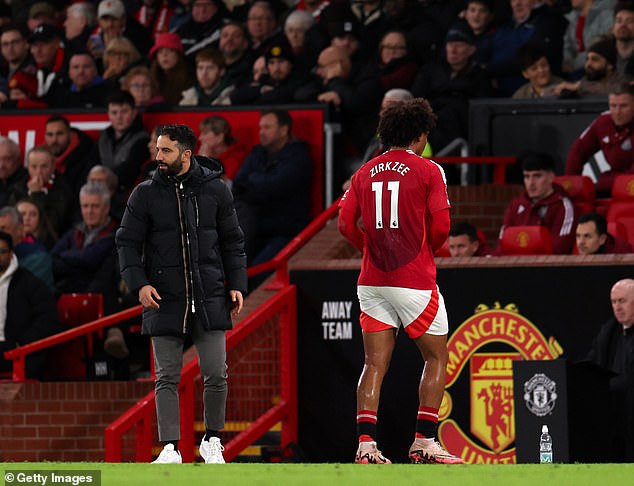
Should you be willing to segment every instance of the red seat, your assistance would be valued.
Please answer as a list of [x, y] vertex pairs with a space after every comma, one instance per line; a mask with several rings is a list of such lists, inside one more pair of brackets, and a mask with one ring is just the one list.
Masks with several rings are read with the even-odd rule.
[[623, 174], [615, 177], [612, 188], [612, 199], [620, 201], [625, 200], [629, 200], [634, 201], [634, 174]]
[[549, 232], [544, 226], [513, 226], [505, 228], [501, 242], [502, 253], [505, 255], [547, 255], [552, 254], [552, 240]]
[[628, 236], [627, 231], [623, 223], [616, 221], [611, 221], [607, 223], [607, 232], [613, 236], [622, 238], [627, 240]]
[[434, 255], [436, 257], [450, 257], [451, 255], [449, 249], [448, 238], [443, 244], [436, 252]]
[[[90, 338], [78, 338], [53, 347], [49, 352], [46, 369], [44, 376], [44, 380], [85, 380], [87, 376], [87, 364], [86, 359], [92, 354]], [[59, 321], [62, 328], [66, 329], [75, 327], [103, 317], [103, 297], [101, 293], [72, 294], [62, 294], [58, 300], [57, 305]]]
[[594, 183], [589, 177], [580, 175], [565, 175], [563, 176], [556, 176], [553, 181], [559, 184], [568, 192], [574, 204], [575, 203], [583, 203], [591, 206], [592, 208], [590, 212], [594, 209], [596, 198], [596, 191]]
[[608, 208], [607, 217], [608, 224], [611, 222], [618, 222], [625, 228], [626, 234], [626, 239], [632, 244], [634, 244], [634, 199], [628, 201], [622, 200], [613, 200]]

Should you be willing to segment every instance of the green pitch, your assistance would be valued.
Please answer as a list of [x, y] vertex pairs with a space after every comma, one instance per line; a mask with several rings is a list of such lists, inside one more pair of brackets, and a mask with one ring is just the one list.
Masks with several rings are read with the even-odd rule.
[[10, 483], [7, 479], [8, 475], [23, 471], [30, 473], [54, 471], [59, 474], [79, 474], [83, 471], [101, 471], [101, 486], [150, 486], [247, 485], [251, 486], [282, 485], [314, 485], [337, 486], [341, 485], [386, 486], [408, 485], [443, 486], [550, 486], [554, 485], [589, 486], [607, 486], [634, 485], [634, 464], [524, 465], [466, 465], [462, 466], [414, 465], [365, 466], [350, 464], [255, 464], [237, 463], [222, 465], [188, 464], [180, 465], [168, 465], [92, 463], [0, 463], [4, 478], [0, 486], [35, 486], [35, 482], [20, 482], [14, 477]]

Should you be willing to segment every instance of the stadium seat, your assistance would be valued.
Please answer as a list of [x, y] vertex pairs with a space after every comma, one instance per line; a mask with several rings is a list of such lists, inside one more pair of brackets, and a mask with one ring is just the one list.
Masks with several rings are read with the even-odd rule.
[[630, 201], [622, 200], [613, 200], [609, 206], [606, 218], [609, 224], [613, 222], [618, 222], [625, 228], [626, 234], [625, 238], [632, 244], [634, 244], [634, 198]]
[[560, 184], [569, 194], [574, 204], [583, 203], [590, 206], [592, 211], [594, 207], [596, 199], [596, 192], [594, 183], [589, 177], [580, 175], [566, 175], [562, 176], [556, 176], [553, 181]]
[[634, 201], [634, 174], [616, 175], [612, 188], [612, 200], [617, 201], [623, 201], [625, 200]]
[[447, 239], [442, 246], [438, 249], [434, 255], [436, 257], [450, 257], [451, 255], [449, 249], [448, 239]]
[[[85, 380], [87, 376], [87, 359], [91, 354], [91, 338], [81, 337], [50, 348], [44, 379], [49, 380]], [[69, 329], [103, 317], [103, 296], [99, 293], [87, 293], [83, 294], [73, 293], [71, 294], [62, 294], [59, 298], [57, 303], [58, 315], [60, 324], [63, 329]]]
[[619, 237], [624, 239], [628, 239], [628, 236], [626, 228], [622, 222], [616, 221], [611, 221], [607, 223], [607, 229], [608, 233], [615, 237]]
[[501, 242], [501, 246], [503, 255], [547, 255], [552, 254], [552, 240], [549, 232], [544, 226], [513, 226], [505, 228]]

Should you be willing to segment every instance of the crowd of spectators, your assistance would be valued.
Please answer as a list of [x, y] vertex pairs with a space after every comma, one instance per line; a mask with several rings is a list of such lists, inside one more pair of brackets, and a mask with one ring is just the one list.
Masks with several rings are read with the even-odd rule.
[[[258, 263], [271, 257], [310, 220], [310, 156], [305, 143], [292, 137], [290, 116], [278, 105], [327, 104], [343, 128], [340, 142], [335, 145], [336, 175], [343, 182], [357, 166], [384, 148], [376, 137], [377, 120], [386, 104], [414, 96], [428, 99], [438, 118], [437, 127], [430, 135], [425, 155], [439, 152], [457, 138], [468, 138], [469, 101], [480, 96], [523, 99], [607, 97], [611, 93], [625, 98], [631, 108], [624, 122], [602, 114], [605, 126], [614, 121], [616, 133], [632, 124], [634, 95], [618, 90], [634, 76], [634, 2], [563, 0], [361, 0], [283, 0], [232, 2], [217, 0], [67, 0], [0, 2], [0, 110], [56, 108], [100, 108], [107, 111], [110, 124], [95, 141], [57, 114], [47, 119], [44, 144], [34, 147], [23, 157], [17, 143], [0, 136], [0, 229], [13, 237], [12, 248], [22, 268], [32, 268], [54, 293], [91, 289], [104, 292], [107, 313], [131, 302], [113, 269], [112, 232], [120, 220], [130, 189], [154, 174], [155, 132], [148, 133], [142, 122], [142, 112], [176, 110], [180, 105], [198, 107], [268, 105], [259, 123], [260, 144], [250, 151], [232, 136], [229, 124], [222, 117], [210, 116], [199, 125], [200, 154], [221, 159], [247, 234], [250, 263]], [[546, 154], [538, 160], [524, 160], [524, 172], [538, 173], [545, 185], [525, 179], [527, 193], [510, 208], [503, 225], [518, 224], [513, 218], [541, 225], [551, 201], [530, 192], [540, 191], [558, 203], [559, 229], [552, 229], [557, 254], [573, 252], [577, 218], [560, 186], [551, 184], [554, 172]], [[474, 228], [457, 227], [451, 251], [480, 255], [492, 253]], [[601, 221], [585, 220], [584, 232], [577, 232], [578, 252], [586, 252], [581, 235], [603, 251], [614, 243]], [[579, 173], [584, 162], [599, 150], [599, 138], [584, 135], [569, 158], [567, 171]], [[631, 170], [629, 150], [619, 138], [620, 160], [611, 164], [614, 169]]]

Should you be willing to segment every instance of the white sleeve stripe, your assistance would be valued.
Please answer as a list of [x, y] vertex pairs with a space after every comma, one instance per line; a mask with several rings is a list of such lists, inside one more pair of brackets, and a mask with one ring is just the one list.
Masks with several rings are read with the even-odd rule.
[[565, 210], [563, 223], [559, 235], [564, 236], [572, 233], [574, 220], [574, 206], [569, 198], [566, 197], [562, 199], [564, 206], [564, 210]]

